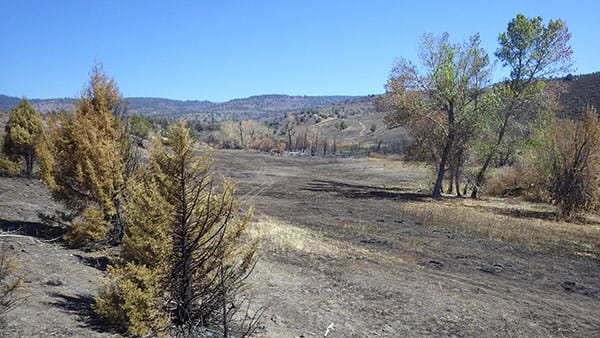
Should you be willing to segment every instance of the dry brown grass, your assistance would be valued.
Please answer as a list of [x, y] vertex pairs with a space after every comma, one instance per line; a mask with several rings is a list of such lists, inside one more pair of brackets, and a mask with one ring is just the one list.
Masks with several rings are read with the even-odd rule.
[[473, 200], [461, 199], [451, 199], [442, 201], [407, 202], [400, 204], [405, 214], [413, 217], [432, 229], [448, 231], [471, 237], [514, 244], [529, 250], [562, 255], [571, 255], [592, 258], [600, 258], [600, 224], [593, 218], [581, 218], [579, 223], [559, 221], [554, 220], [555, 211], [549, 206], [506, 199]]
[[268, 250], [287, 253], [293, 251], [313, 254], [325, 256], [334, 256], [351, 249], [348, 243], [335, 242], [331, 239], [327, 238], [320, 233], [316, 231], [298, 226], [269, 216], [260, 216], [250, 225], [248, 233], [254, 239], [259, 239], [262, 247]]
[[514, 166], [498, 167], [492, 176], [487, 181], [485, 187], [485, 193], [489, 195], [496, 196], [509, 195], [514, 192], [518, 193], [524, 183], [523, 176], [523, 170]]

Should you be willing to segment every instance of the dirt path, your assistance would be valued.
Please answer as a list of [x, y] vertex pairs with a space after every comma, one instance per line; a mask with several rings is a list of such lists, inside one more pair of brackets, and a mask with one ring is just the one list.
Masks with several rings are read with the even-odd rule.
[[366, 127], [363, 122], [359, 120], [358, 122], [361, 128], [359, 135], [361, 137], [365, 135]]

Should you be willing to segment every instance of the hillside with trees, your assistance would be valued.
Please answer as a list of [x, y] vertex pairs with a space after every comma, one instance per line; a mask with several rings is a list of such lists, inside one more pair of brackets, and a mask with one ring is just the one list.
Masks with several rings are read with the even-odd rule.
[[596, 107], [600, 107], [600, 72], [594, 72], [596, 73], [577, 75], [568, 75], [562, 78], [554, 81], [558, 81], [562, 87], [563, 93], [561, 94], [559, 99], [560, 105], [557, 110], [557, 116], [562, 118], [569, 117], [577, 119], [581, 119], [583, 116], [583, 108], [587, 105], [592, 105]]
[[[336, 104], [342, 104], [355, 98], [351, 96], [301, 96], [279, 95], [259, 95], [246, 98], [235, 99], [221, 103], [193, 100], [176, 100], [161, 98], [151, 98], [135, 97], [123, 98], [130, 113], [156, 117], [167, 117], [175, 119], [181, 118], [201, 120], [213, 119], [220, 121], [227, 119], [267, 119], [284, 113], [324, 107]], [[66, 98], [53, 98], [49, 99], [33, 99], [29, 100], [36, 109], [43, 114], [54, 111], [69, 110], [74, 106], [74, 99]], [[19, 102], [21, 98], [0, 95], [0, 111], [9, 110]]]

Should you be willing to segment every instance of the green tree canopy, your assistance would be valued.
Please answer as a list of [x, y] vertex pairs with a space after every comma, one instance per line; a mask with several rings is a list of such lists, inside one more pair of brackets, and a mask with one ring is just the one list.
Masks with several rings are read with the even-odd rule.
[[450, 43], [448, 33], [438, 36], [424, 34], [419, 55], [421, 68], [405, 59], [401, 59], [392, 69], [386, 87], [386, 92], [383, 98], [383, 105], [391, 108], [383, 120], [388, 127], [407, 126], [411, 129], [427, 129], [429, 137], [435, 139], [435, 153], [434, 158], [437, 163], [437, 177], [432, 195], [440, 198], [443, 177], [452, 158], [457, 156], [466, 145], [476, 123], [481, 107], [480, 100], [485, 93], [482, 88], [488, 84], [490, 73], [489, 56], [480, 46], [480, 39], [478, 33], [464, 43]]
[[565, 23], [560, 20], [551, 20], [545, 26], [541, 17], [529, 18], [519, 14], [508, 23], [507, 31], [499, 35], [498, 40], [500, 45], [495, 54], [504, 67], [508, 67], [510, 71], [510, 78], [495, 89], [502, 99], [502, 107], [492, 112], [488, 119], [490, 123], [486, 148], [483, 154], [483, 164], [476, 177], [475, 184], [471, 197], [476, 198], [480, 188], [483, 185], [487, 169], [499, 152], [514, 149], [516, 144], [529, 134], [530, 126], [535, 126], [541, 117], [539, 113], [545, 111], [552, 101], [548, 91], [541, 79], [550, 76], [568, 72], [571, 68], [571, 60], [572, 50], [568, 43], [571, 36]]

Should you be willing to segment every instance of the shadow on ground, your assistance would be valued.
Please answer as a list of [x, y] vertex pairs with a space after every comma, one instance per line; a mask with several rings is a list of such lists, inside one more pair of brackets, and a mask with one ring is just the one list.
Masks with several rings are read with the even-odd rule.
[[81, 295], [71, 296], [59, 293], [52, 293], [49, 295], [57, 300], [48, 304], [59, 308], [67, 313], [77, 315], [85, 326], [99, 333], [123, 333], [123, 329], [111, 324], [93, 310], [93, 306], [95, 302], [92, 296], [86, 295]]
[[[498, 215], [507, 216], [518, 219], [535, 219], [552, 221], [556, 221], [560, 219], [556, 211], [550, 210], [526, 210], [513, 208], [509, 208], [488, 206], [467, 206], [476, 209], [485, 209], [485, 211], [492, 212]], [[600, 222], [590, 219], [584, 216], [574, 216], [568, 221], [575, 224], [583, 224], [600, 225]]]
[[378, 187], [365, 185], [345, 183], [327, 180], [315, 180], [308, 183], [308, 186], [302, 189], [306, 191], [334, 193], [345, 198], [362, 199], [384, 199], [399, 200], [422, 201], [429, 200], [431, 199], [430, 195], [416, 192], [410, 192], [410, 190], [399, 188]]
[[44, 240], [53, 240], [62, 241], [62, 237], [65, 233], [63, 228], [50, 226], [40, 222], [15, 221], [15, 220], [0, 219], [0, 230], [21, 235], [29, 236]]
[[106, 256], [95, 257], [93, 256], [84, 256], [77, 254], [73, 254], [73, 256], [77, 257], [84, 265], [92, 267], [101, 271], [106, 271], [108, 266], [111, 262], [111, 260]]

